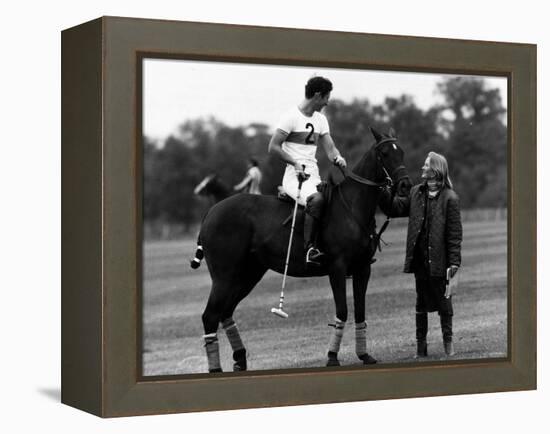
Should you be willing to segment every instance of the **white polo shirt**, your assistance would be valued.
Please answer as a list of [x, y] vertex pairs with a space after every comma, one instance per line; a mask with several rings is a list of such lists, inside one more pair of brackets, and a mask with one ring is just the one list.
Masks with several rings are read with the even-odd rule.
[[[312, 116], [306, 116], [296, 107], [294, 107], [286, 113], [285, 113], [278, 123], [276, 128], [288, 134], [285, 141], [282, 145], [282, 149], [292, 157], [297, 162], [306, 166], [305, 172], [310, 175], [309, 179], [303, 183], [299, 203], [304, 205], [307, 197], [317, 191], [316, 187], [321, 181], [317, 164], [316, 156], [317, 146], [319, 142], [319, 138], [326, 134], [330, 133], [329, 125], [326, 116], [319, 112], [314, 112]], [[298, 181], [296, 175], [295, 169], [292, 165], [287, 165], [283, 179], [282, 186], [286, 193], [295, 199], [297, 198]]]

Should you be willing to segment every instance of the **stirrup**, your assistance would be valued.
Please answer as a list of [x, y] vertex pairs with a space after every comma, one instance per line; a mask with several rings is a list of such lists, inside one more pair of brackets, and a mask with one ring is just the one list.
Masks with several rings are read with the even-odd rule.
[[321, 264], [320, 260], [321, 260], [324, 255], [324, 253], [320, 252], [318, 249], [312, 246], [308, 250], [306, 254], [306, 265], [313, 265], [320, 266]]

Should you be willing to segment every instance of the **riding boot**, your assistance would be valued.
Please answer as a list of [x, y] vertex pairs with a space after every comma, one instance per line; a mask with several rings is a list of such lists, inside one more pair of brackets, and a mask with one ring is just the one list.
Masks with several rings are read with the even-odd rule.
[[318, 235], [319, 223], [323, 214], [324, 202], [324, 197], [319, 191], [309, 195], [306, 201], [306, 205], [304, 223], [304, 246], [306, 253], [306, 265], [310, 265], [317, 266], [321, 265], [321, 261], [324, 254], [318, 249]]
[[425, 340], [420, 340], [422, 341], [417, 341], [417, 350], [415, 358], [417, 359], [427, 357], [427, 341]]
[[444, 348], [446, 356], [452, 356], [455, 354], [453, 341], [452, 340], [453, 333], [452, 332], [452, 315], [446, 314], [440, 314], [440, 320], [443, 338]]
[[320, 266], [322, 258], [324, 255], [316, 246], [317, 236], [319, 223], [317, 218], [314, 217], [306, 212], [304, 219], [304, 246], [306, 253], [306, 265]]
[[416, 312], [416, 330], [417, 350], [415, 358], [420, 358], [427, 357], [427, 339], [426, 341], [428, 326], [428, 316], [426, 312]]

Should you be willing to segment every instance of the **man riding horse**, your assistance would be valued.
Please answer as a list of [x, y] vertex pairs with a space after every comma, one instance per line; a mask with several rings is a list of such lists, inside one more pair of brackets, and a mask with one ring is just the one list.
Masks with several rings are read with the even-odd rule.
[[328, 104], [333, 85], [328, 79], [321, 77], [312, 77], [305, 86], [305, 99], [296, 107], [292, 107], [279, 121], [275, 132], [269, 144], [269, 152], [277, 156], [287, 164], [282, 183], [282, 188], [286, 194], [296, 200], [299, 182], [302, 181], [300, 204], [307, 206], [304, 221], [304, 238], [306, 254], [306, 264], [319, 266], [323, 255], [316, 244], [316, 238], [324, 206], [323, 196], [316, 188], [321, 182], [316, 157], [317, 146], [321, 145], [329, 158], [336, 165], [342, 168], [346, 168], [346, 162], [336, 147], [331, 135], [327, 118], [320, 112]]
[[[352, 275], [355, 329], [355, 347], [358, 358], [366, 365], [377, 361], [367, 353], [365, 310], [365, 299], [373, 257], [378, 240], [375, 230], [375, 212], [383, 191], [389, 188], [392, 195], [407, 196], [412, 184], [403, 163], [404, 152], [397, 144], [395, 133], [381, 134], [371, 129], [376, 142], [367, 149], [351, 172], [330, 138], [327, 119], [317, 111], [327, 104], [332, 86], [328, 80], [318, 77], [309, 81], [306, 87], [306, 98], [288, 119], [281, 122], [270, 144], [270, 151], [277, 154], [288, 164], [282, 186], [290, 196], [296, 196], [300, 182], [306, 177], [302, 163], [310, 173], [309, 183], [304, 182], [302, 189], [307, 200], [307, 212], [300, 212], [296, 221], [304, 220], [304, 230], [297, 230], [294, 236], [297, 242], [289, 247], [288, 242], [293, 226], [286, 224], [292, 205], [273, 196], [245, 194], [234, 195], [214, 205], [205, 216], [197, 242], [196, 258], [192, 262], [193, 269], [199, 267], [202, 259], [206, 260], [212, 281], [212, 288], [203, 314], [204, 340], [209, 372], [221, 372], [221, 367], [217, 332], [221, 323], [233, 351], [234, 371], [247, 370], [246, 350], [233, 316], [236, 307], [248, 295], [269, 269], [282, 274], [297, 277], [328, 275], [335, 305], [335, 318], [334, 331], [329, 342], [327, 366], [339, 366], [338, 355], [348, 316], [346, 289], [346, 277]], [[316, 190], [319, 179], [315, 156], [316, 143], [321, 143], [328, 155], [344, 172], [345, 179], [333, 189], [330, 200], [325, 203]], [[324, 259], [313, 248], [316, 229], [323, 244]], [[309, 267], [307, 260], [321, 262], [321, 267]], [[315, 228], [323, 212], [323, 224]]]

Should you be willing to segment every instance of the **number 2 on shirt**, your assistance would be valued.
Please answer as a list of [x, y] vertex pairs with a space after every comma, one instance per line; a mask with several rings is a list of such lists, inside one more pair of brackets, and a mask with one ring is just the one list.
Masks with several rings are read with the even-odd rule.
[[310, 123], [307, 123], [306, 125], [306, 129], [312, 128], [311, 129], [305, 140], [305, 143], [308, 144], [315, 144], [315, 140], [313, 139], [312, 138], [314, 134], [314, 125]]

